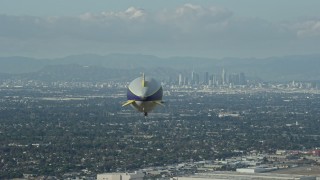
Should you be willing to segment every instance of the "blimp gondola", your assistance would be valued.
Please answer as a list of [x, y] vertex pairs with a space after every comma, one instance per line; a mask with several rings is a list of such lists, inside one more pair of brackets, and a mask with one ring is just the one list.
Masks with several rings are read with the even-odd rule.
[[143, 115], [147, 116], [149, 112], [153, 110], [156, 106], [161, 105], [163, 106], [162, 95], [163, 97], [163, 90], [161, 84], [154, 79], [155, 78], [148, 77], [143, 74], [142, 75], [142, 76], [135, 79], [130, 83], [127, 89], [127, 102], [122, 105], [123, 106], [131, 105], [133, 108], [145, 114]]

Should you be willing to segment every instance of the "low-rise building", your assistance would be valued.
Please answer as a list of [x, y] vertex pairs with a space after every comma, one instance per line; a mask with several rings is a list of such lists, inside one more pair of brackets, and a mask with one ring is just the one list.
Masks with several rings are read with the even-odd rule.
[[145, 174], [140, 172], [137, 172], [133, 173], [109, 173], [97, 174], [97, 180], [143, 180], [144, 175]]

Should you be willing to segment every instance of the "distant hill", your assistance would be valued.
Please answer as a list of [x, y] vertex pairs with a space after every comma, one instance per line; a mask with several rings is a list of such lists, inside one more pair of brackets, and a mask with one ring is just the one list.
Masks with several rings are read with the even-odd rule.
[[84, 66], [76, 64], [62, 64], [60, 65], [52, 65], [46, 66], [38, 71], [34, 72], [16, 74], [0, 73], [0, 79], [8, 79], [33, 80], [37, 80], [49, 82], [56, 81], [92, 82], [100, 82], [113, 80], [115, 81], [119, 80], [123, 80], [127, 81], [132, 80], [141, 74], [141, 72], [145, 72], [149, 76], [157, 77], [160, 80], [166, 80], [170, 77], [174, 76], [178, 76], [177, 71], [167, 68], [138, 68], [127, 70], [129, 69], [117, 69], [107, 68], [99, 66]]
[[24, 57], [15, 56], [13, 57], [0, 57], [0, 73], [7, 73], [16, 74], [21, 73], [34, 72], [39, 70], [50, 63], [49, 61], [45, 60], [36, 59]]
[[279, 57], [274, 57], [262, 59], [250, 58], [245, 59], [235, 58], [213, 59], [208, 58], [186, 57], [182, 57], [160, 58], [155, 56], [135, 54], [112, 54], [103, 56], [91, 54], [86, 54], [82, 55], [77, 55], [54, 59], [38, 59], [23, 57], [0, 57], [0, 78], [4, 78], [9, 76], [13, 76], [17, 78], [54, 79], [64, 78], [85, 80], [102, 79], [120, 79], [130, 75], [134, 77], [141, 72], [145, 72], [151, 75], [165, 78], [169, 75], [175, 76], [180, 73], [190, 73], [192, 70], [200, 72], [208, 71], [211, 74], [221, 74], [222, 67], [230, 73], [235, 72], [235, 73], [244, 72], [248, 77], [260, 78], [266, 81], [279, 81], [302, 80], [309, 81], [320, 80], [320, 55], [307, 55]]

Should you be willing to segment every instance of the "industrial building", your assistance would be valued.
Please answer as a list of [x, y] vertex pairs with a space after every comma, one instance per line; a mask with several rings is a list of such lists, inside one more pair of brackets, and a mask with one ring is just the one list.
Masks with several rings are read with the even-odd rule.
[[97, 174], [97, 180], [143, 180], [144, 175], [145, 174], [140, 172], [137, 172], [133, 173], [109, 173]]

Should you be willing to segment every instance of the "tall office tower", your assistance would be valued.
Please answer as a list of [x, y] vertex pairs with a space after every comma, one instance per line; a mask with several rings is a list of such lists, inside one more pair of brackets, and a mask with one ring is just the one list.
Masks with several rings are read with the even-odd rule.
[[214, 77], [213, 79], [214, 75], [209, 75], [209, 78], [208, 83], [209, 87], [214, 87]]
[[242, 71], [239, 75], [239, 84], [242, 85], [246, 85], [247, 84], [245, 75]]
[[213, 87], [217, 85], [217, 76], [216, 75], [212, 75], [212, 85]]
[[191, 85], [194, 85], [195, 83], [195, 72], [193, 70], [191, 73]]
[[189, 77], [184, 77], [183, 81], [183, 85], [188, 85], [189, 82], [187, 81], [189, 81], [188, 78]]
[[182, 74], [179, 74], [179, 77], [178, 82], [179, 86], [182, 86], [183, 84], [183, 79]]
[[209, 79], [209, 74], [210, 73], [206, 72], [204, 74], [204, 79], [203, 83], [204, 85], [208, 85]]
[[242, 85], [240, 82], [240, 74], [234, 73], [230, 75], [229, 76], [229, 83], [231, 83], [235, 85]]
[[194, 75], [194, 85], [199, 85], [200, 80], [199, 75], [200, 74], [196, 73]]
[[222, 74], [222, 85], [224, 85], [228, 83], [227, 80], [227, 74], [224, 68], [223, 67]]

